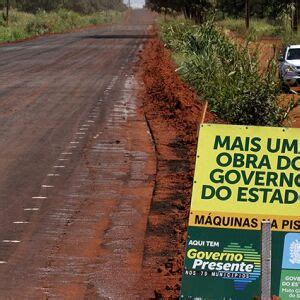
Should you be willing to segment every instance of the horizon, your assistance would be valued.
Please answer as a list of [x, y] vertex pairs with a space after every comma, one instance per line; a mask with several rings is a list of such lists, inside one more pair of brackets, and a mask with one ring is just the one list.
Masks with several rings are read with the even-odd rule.
[[[130, 0], [131, 4], [131, 7], [134, 8], [143, 8], [145, 4], [145, 0]], [[126, 5], [127, 5], [129, 1], [127, 0], [123, 0]]]

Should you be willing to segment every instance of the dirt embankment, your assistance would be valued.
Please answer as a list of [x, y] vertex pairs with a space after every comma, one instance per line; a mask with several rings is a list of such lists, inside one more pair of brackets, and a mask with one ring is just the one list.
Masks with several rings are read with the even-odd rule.
[[[191, 195], [198, 127], [202, 115], [203, 105], [198, 99], [196, 94], [183, 82], [175, 72], [176, 66], [171, 60], [171, 54], [158, 39], [153, 39], [146, 44], [139, 63], [139, 75], [144, 84], [144, 88], [141, 93], [145, 115], [154, 140], [157, 154], [157, 172], [156, 185], [153, 197], [148, 223], [147, 237], [145, 246], [144, 263], [144, 276], [143, 281], [147, 286], [145, 290], [145, 298], [151, 297], [169, 299], [177, 298], [179, 294], [182, 268]], [[214, 115], [208, 112], [205, 121], [212, 123], [219, 122]]]

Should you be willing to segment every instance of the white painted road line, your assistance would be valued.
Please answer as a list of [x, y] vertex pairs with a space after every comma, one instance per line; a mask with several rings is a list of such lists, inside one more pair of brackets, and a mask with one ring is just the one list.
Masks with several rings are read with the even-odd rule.
[[69, 161], [69, 159], [61, 158], [57, 160], [61, 161]]
[[50, 185], [43, 185], [40, 187], [45, 188], [54, 188], [54, 186]]
[[58, 165], [54, 166], [52, 167], [54, 168], [65, 168], [65, 166], [61, 166]]
[[46, 176], [51, 177], [57, 177], [61, 175], [57, 174], [49, 174]]
[[63, 155], [72, 155], [72, 152], [62, 152], [64, 153], [60, 153]]
[[22, 241], [16, 240], [2, 240], [3, 243], [19, 243]]
[[32, 199], [39, 199], [44, 200], [42, 199], [47, 199], [47, 197], [43, 196], [34, 196], [36, 197], [32, 197]]
[[69, 142], [72, 144], [79, 144], [81, 142], [75, 141], [73, 142]]
[[39, 208], [24, 208], [24, 211], [39, 211]]
[[0, 264], [7, 264], [7, 262], [5, 261], [0, 261]]
[[29, 224], [29, 222], [25, 221], [17, 221], [13, 222], [13, 224]]

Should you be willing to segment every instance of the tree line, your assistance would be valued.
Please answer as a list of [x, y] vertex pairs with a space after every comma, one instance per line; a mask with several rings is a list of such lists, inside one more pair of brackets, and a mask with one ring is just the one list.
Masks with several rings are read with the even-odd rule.
[[276, 19], [284, 9], [285, 9], [290, 5], [295, 5], [297, 1], [289, 0], [231, 0], [216, 0], [216, 5], [217, 9], [230, 16], [237, 17], [241, 17], [244, 15], [245, 5], [248, 3], [250, 10], [250, 15], [259, 18], [265, 18]]
[[235, 18], [245, 17], [248, 26], [250, 17], [265, 18], [269, 18], [270, 20], [274, 20], [279, 17], [283, 10], [289, 9], [293, 15], [293, 28], [297, 29], [300, 7], [300, 0], [147, 0], [147, 6], [153, 10], [162, 13], [183, 13], [185, 17], [193, 20], [198, 23], [202, 23], [210, 12], [218, 13], [224, 16], [237, 17]]
[[179, 12], [184, 14], [186, 18], [192, 19], [199, 23], [203, 22], [204, 18], [207, 13], [213, 6], [213, 2], [208, 0], [146, 0], [146, 6], [151, 9], [157, 12], [166, 14], [169, 13]]
[[89, 14], [97, 11], [110, 10], [121, 10], [125, 7], [122, 0], [0, 0], [0, 9], [15, 8], [19, 10], [27, 12], [34, 13], [40, 10], [49, 11], [56, 10], [62, 8], [69, 9], [79, 13], [85, 14]]

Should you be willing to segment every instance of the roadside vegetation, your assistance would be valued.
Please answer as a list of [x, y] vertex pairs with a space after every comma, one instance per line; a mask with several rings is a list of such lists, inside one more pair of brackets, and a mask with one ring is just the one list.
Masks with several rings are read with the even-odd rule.
[[8, 1], [9, 5], [7, 8], [7, 0], [0, 0], [0, 42], [5, 42], [14, 41], [40, 35], [51, 33], [57, 33], [92, 25], [115, 22], [121, 19], [125, 7], [121, 0], [117, 0], [110, 2], [103, 0], [87, 1], [81, 1], [71, 0], [65, 1], [55, 0], [51, 1], [39, 0]]
[[[174, 59], [178, 66], [178, 71], [183, 79], [189, 83], [197, 92], [201, 99], [207, 100], [210, 105], [210, 110], [216, 113], [222, 119], [233, 124], [272, 126], [281, 126], [291, 108], [295, 106], [294, 98], [283, 104], [281, 95], [283, 90], [277, 72], [278, 41], [268, 55], [269, 61], [264, 61], [262, 71], [261, 53], [258, 45], [252, 42], [264, 37], [272, 37], [284, 44], [300, 42], [300, 35], [298, 31], [298, 8], [292, 0], [281, 1], [273, 0], [237, 0], [233, 2], [228, 0], [217, 1], [179, 0], [175, 1], [161, 0], [150, 0], [149, 7], [165, 16], [160, 23], [161, 37], [167, 47], [172, 50]], [[240, 38], [237, 44], [233, 36], [243, 37], [244, 43]]]
[[239, 17], [240, 18], [235, 18], [231, 16], [224, 18], [219, 19], [215, 22], [220, 28], [236, 33], [241, 36], [248, 39], [255, 40], [266, 37], [270, 37], [277, 38], [281, 39], [283, 44], [300, 44], [300, 31], [296, 30], [295, 31], [291, 25], [292, 23], [292, 11], [290, 7], [286, 7], [288, 8], [282, 10], [275, 19], [272, 20], [267, 18], [252, 18], [248, 29], [246, 28], [244, 19]]
[[96, 25], [110, 22], [114, 22], [121, 18], [122, 14], [121, 12], [114, 11], [104, 12], [100, 12], [89, 15], [82, 15], [78, 13], [64, 9], [61, 9], [56, 12], [50, 12], [40, 11], [36, 14], [32, 14], [23, 12], [19, 12], [15, 10], [11, 12], [10, 21], [9, 25], [7, 26], [2, 22], [0, 20], [0, 41], [4, 42], [7, 41], [13, 41], [39, 35], [50, 33], [57, 33], [66, 31], [91, 25]]
[[192, 25], [183, 21], [174, 21], [161, 24], [161, 28], [162, 38], [165, 43], [175, 54], [175, 60], [180, 66], [178, 70], [184, 79], [205, 99], [209, 101], [211, 110], [224, 119], [234, 124], [257, 125], [266, 125], [275, 126], [281, 124], [284, 118], [284, 111], [278, 106], [278, 97], [280, 94], [280, 87], [277, 77], [276, 65], [274, 60], [268, 64], [267, 70], [263, 75], [259, 71], [259, 61], [256, 53], [250, 55], [248, 44], [239, 47], [235, 45], [221, 32], [215, 26], [210, 20], [200, 26], [196, 25]]
[[265, 36], [269, 36], [276, 37], [281, 33], [281, 26], [274, 24], [272, 24], [265, 19], [252, 19], [251, 22], [251, 26], [248, 31], [245, 25], [245, 20], [241, 18], [237, 18], [237, 19], [230, 17], [229, 18], [223, 19], [219, 21], [217, 21], [217, 24], [220, 28], [234, 32], [244, 37], [256, 38], [260, 38]]

